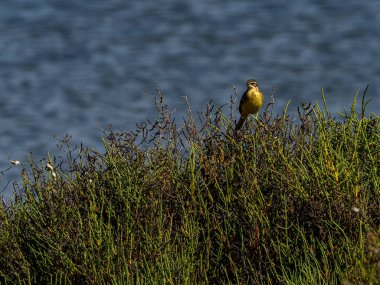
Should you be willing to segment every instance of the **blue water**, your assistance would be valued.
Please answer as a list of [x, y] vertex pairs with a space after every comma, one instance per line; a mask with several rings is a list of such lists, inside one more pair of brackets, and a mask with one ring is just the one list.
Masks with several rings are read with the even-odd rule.
[[[242, 0], [228, 2], [206, 0], [181, 1], [99, 0], [85, 1], [1, 0], [0, 12], [0, 169], [5, 170], [9, 165], [8, 157], [24, 162], [31, 151], [37, 160], [56, 150], [53, 135], [63, 137], [66, 133], [71, 134], [73, 143], [82, 143], [101, 149], [101, 128], [107, 129], [110, 123], [116, 129], [133, 129], [136, 123], [154, 117], [153, 100], [156, 81], [166, 95], [167, 104], [180, 115], [186, 109], [183, 96], [187, 96], [193, 109], [201, 108], [210, 100], [217, 104], [227, 103], [232, 92], [232, 84], [237, 84], [239, 94], [243, 92], [245, 79], [256, 78], [266, 95], [275, 87], [276, 111], [280, 111], [291, 98], [291, 111], [302, 101], [318, 100], [323, 86], [331, 112], [348, 107], [356, 90], [362, 90], [369, 84], [368, 98], [373, 98], [368, 111], [379, 114], [380, 100], [380, 2], [375, 0], [361, 1], [288, 1], [274, 0], [257, 2]], [[11, 180], [17, 179], [22, 168], [17, 165], [0, 177], [0, 190]], [[4, 195], [9, 197], [9, 186]]]

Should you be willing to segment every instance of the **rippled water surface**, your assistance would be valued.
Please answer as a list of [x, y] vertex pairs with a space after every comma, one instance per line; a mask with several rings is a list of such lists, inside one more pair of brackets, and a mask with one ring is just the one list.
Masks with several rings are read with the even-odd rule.
[[[0, 9], [0, 148], [0, 170], [9, 166], [8, 156], [26, 163], [26, 155], [31, 151], [37, 159], [56, 149], [53, 134], [62, 137], [67, 133], [73, 136], [73, 143], [81, 142], [101, 150], [101, 130], [111, 124], [117, 129], [132, 129], [135, 123], [154, 116], [152, 99], [155, 94], [155, 81], [166, 94], [167, 103], [180, 114], [186, 109], [182, 96], [187, 96], [193, 109], [202, 107], [210, 100], [219, 105], [227, 103], [232, 92], [232, 85], [237, 83], [239, 94], [243, 91], [245, 79], [256, 78], [265, 94], [276, 88], [275, 96], [277, 112], [291, 99], [291, 111], [302, 101], [314, 101], [320, 98], [321, 88], [324, 88], [331, 111], [341, 110], [350, 103], [356, 90], [371, 84], [367, 97], [372, 98], [368, 111], [379, 113], [380, 63], [380, 2], [375, 0], [363, 1], [264, 1], [257, 3], [247, 0], [226, 2], [197, 0], [189, 1], [141, 1], [101, 0], [83, 1], [3, 0]], [[0, 184], [2, 190], [10, 179], [16, 179], [20, 172], [20, 167], [14, 168], [1, 177]]]

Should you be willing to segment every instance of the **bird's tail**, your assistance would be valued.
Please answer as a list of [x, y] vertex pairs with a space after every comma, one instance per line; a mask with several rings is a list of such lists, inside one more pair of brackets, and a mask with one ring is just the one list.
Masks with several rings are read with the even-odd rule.
[[236, 131], [240, 130], [244, 123], [246, 119], [246, 117], [240, 117], [240, 118], [237, 124], [236, 123], [235, 131]]

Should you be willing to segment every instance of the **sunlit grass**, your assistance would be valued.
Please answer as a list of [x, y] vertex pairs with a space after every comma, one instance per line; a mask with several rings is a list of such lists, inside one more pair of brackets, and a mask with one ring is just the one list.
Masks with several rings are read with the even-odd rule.
[[117, 132], [110, 130], [104, 140], [105, 154], [83, 148], [73, 149], [67, 145], [67, 157], [64, 161], [50, 157], [40, 162], [30, 161], [30, 167], [23, 172], [23, 181], [10, 205], [3, 204], [0, 210], [0, 279], [2, 284], [287, 284], [338, 284], [344, 282], [355, 284], [378, 284], [380, 261], [380, 189], [379, 185], [380, 149], [380, 119], [378, 115], [365, 116], [365, 97], [357, 114], [356, 95], [350, 110], [333, 119], [326, 106], [301, 104], [297, 116], [273, 116], [270, 104], [258, 120], [251, 118], [241, 132], [234, 134], [234, 107], [217, 108], [210, 105], [196, 116], [189, 110], [182, 125], [177, 125], [159, 93], [156, 102], [158, 120], [139, 125], [135, 132]]

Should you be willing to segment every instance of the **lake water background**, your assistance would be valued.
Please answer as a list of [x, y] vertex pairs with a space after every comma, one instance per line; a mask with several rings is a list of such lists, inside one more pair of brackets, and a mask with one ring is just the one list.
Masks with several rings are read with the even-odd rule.
[[[276, 1], [272, 0], [258, 2], [242, 0], [228, 2], [204, 0], [182, 1], [99, 0], [85, 1], [71, 0], [59, 1], [3, 0], [0, 5], [0, 167], [3, 171], [10, 165], [8, 156], [25, 164], [31, 151], [36, 160], [46, 157], [48, 152], [55, 153], [55, 142], [53, 135], [64, 137], [66, 133], [71, 135], [73, 144], [83, 143], [101, 151], [102, 130], [112, 124], [114, 129], [131, 130], [139, 122], [155, 117], [153, 99], [157, 82], [164, 93], [170, 109], [176, 110], [178, 117], [185, 113], [186, 107], [183, 96], [187, 96], [192, 109], [204, 108], [206, 102], [211, 100], [219, 106], [229, 102], [233, 84], [237, 84], [239, 95], [244, 91], [244, 82], [251, 77], [257, 79], [265, 95], [275, 88], [276, 112], [280, 112], [290, 99], [290, 111], [294, 112], [300, 102], [320, 100], [322, 86], [332, 113], [349, 106], [356, 90], [362, 90], [369, 84], [368, 98], [372, 99], [367, 111], [378, 114], [380, 105], [380, 2], [375, 0], [361, 1]], [[18, 180], [21, 170], [20, 164], [0, 176], [0, 190], [4, 189], [9, 180]], [[3, 193], [5, 199], [9, 199], [12, 188], [12, 182]]]

